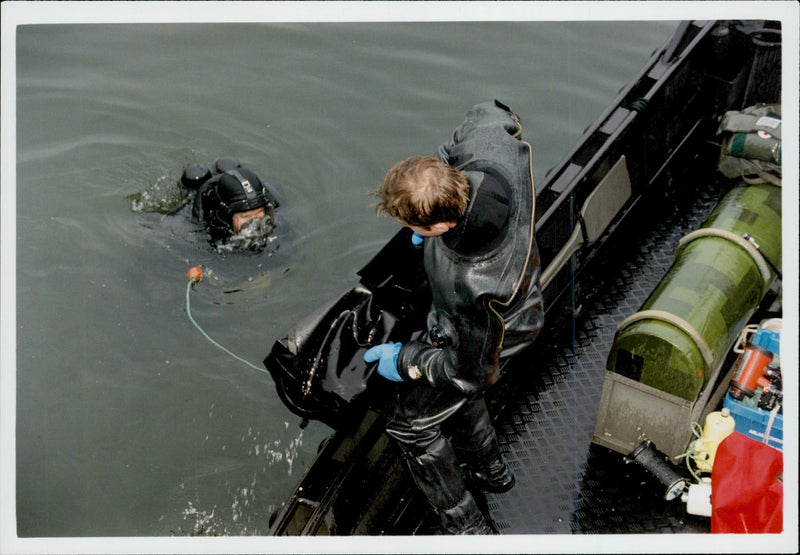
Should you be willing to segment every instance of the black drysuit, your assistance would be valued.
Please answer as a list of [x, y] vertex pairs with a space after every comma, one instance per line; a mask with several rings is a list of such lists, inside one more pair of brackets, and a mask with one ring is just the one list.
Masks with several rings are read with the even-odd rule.
[[482, 394], [499, 377], [500, 361], [530, 345], [543, 325], [543, 304], [539, 284], [540, 263], [534, 235], [534, 191], [530, 145], [520, 139], [521, 129], [517, 116], [498, 101], [478, 104], [469, 111], [464, 122], [456, 129], [450, 141], [439, 148], [437, 158], [466, 173], [471, 188], [467, 214], [456, 227], [438, 237], [424, 239], [424, 265], [431, 286], [432, 304], [427, 320], [427, 331], [418, 339], [404, 344], [398, 355], [397, 367], [405, 382], [386, 406], [387, 433], [399, 442], [418, 487], [439, 512], [447, 529], [460, 531], [475, 518], [476, 507], [458, 468], [458, 461], [478, 465], [500, 453]]

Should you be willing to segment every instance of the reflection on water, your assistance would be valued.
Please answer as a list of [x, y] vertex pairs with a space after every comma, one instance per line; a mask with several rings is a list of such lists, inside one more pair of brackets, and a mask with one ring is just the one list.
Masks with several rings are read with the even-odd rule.
[[[304, 430], [279, 400], [269, 377], [233, 359], [207, 342], [189, 322], [184, 307], [187, 269], [199, 265], [206, 276], [193, 290], [192, 313], [210, 336], [247, 361], [262, 361], [274, 341], [287, 327], [354, 284], [355, 272], [397, 231], [393, 221], [376, 218], [370, 195], [392, 163], [413, 154], [433, 153], [475, 103], [498, 97], [522, 116], [524, 137], [535, 146], [534, 171], [540, 181], [676, 26], [669, 22], [567, 22], [31, 25], [17, 29], [17, 501], [18, 534], [25, 537], [226, 534], [264, 534], [272, 511], [286, 498], [330, 430], [314, 421]], [[275, 188], [281, 202], [262, 252], [212, 249], [177, 185], [184, 167], [233, 154]], [[252, 230], [262, 239], [269, 226], [265, 221]]]

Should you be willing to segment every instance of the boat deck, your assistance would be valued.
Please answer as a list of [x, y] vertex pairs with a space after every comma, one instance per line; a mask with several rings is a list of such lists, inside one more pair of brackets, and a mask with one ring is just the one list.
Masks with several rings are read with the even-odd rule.
[[570, 329], [557, 333], [545, 333], [537, 339], [536, 353], [522, 357], [526, 366], [537, 360], [539, 368], [513, 368], [514, 376], [490, 401], [495, 404], [495, 424], [503, 452], [517, 479], [516, 487], [503, 494], [487, 494], [484, 500], [498, 533], [505, 534], [664, 533], [709, 533], [710, 519], [687, 514], [685, 504], [679, 500], [666, 501], [663, 497], [664, 487], [639, 466], [625, 463], [623, 455], [590, 443], [603, 384], [606, 358], [612, 343], [617, 323], [638, 309], [672, 264], [674, 251], [681, 237], [699, 226], [719, 199], [710, 191], [699, 192], [687, 211], [667, 216], [660, 221], [640, 222], [629, 235], [631, 247], [615, 249], [623, 256], [598, 261], [585, 283], [592, 283]]
[[[583, 534], [710, 533], [710, 518], [688, 514], [681, 499], [664, 500], [665, 487], [641, 466], [626, 463], [624, 455], [591, 442], [605, 375], [605, 365], [618, 322], [637, 311], [671, 266], [679, 239], [702, 224], [722, 196], [722, 187], [712, 186], [681, 191], [682, 206], [660, 202], [671, 209], [657, 214], [658, 199], [651, 199], [652, 207], [644, 206], [617, 231], [618, 240], [585, 268], [577, 285], [584, 304], [571, 310], [575, 317], [551, 317], [533, 347], [511, 362], [503, 379], [487, 393], [488, 406], [505, 456], [518, 481], [513, 489], [501, 494], [473, 492], [498, 534]], [[320, 454], [271, 531], [277, 535], [320, 533], [367, 535], [439, 535], [438, 520], [416, 489], [401, 461], [397, 446], [382, 433], [380, 419], [372, 415], [353, 434], [338, 433], [322, 446]], [[690, 483], [689, 470], [677, 468]]]

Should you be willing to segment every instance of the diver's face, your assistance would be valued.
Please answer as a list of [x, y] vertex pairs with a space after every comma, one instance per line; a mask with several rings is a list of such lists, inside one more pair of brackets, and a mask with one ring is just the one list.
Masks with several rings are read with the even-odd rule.
[[235, 232], [240, 231], [243, 226], [250, 221], [256, 218], [262, 218], [266, 216], [266, 211], [264, 207], [260, 207], [255, 209], [233, 214], [232, 221], [232, 225]]
[[275, 228], [274, 217], [271, 204], [262, 208], [233, 215], [242, 216], [233, 234], [226, 238], [224, 242], [216, 245], [219, 250], [231, 252], [245, 252], [258, 253], [266, 249], [275, 238], [271, 233]]

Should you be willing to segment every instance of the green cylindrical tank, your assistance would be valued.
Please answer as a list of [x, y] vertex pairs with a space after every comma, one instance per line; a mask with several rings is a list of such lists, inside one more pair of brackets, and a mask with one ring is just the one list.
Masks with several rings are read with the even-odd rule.
[[773, 185], [750, 185], [731, 190], [719, 203], [702, 227], [683, 238], [676, 252], [673, 265], [636, 314], [630, 316], [620, 324], [607, 363], [607, 369], [676, 396], [692, 401], [696, 399], [712, 372], [721, 362], [746, 323], [765, 295], [777, 274], [771, 266], [781, 269], [781, 188]]

